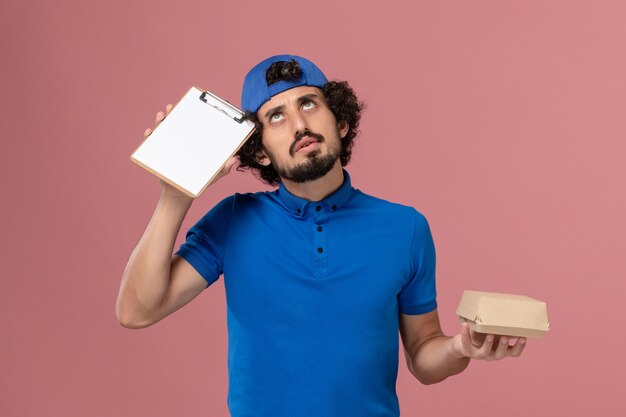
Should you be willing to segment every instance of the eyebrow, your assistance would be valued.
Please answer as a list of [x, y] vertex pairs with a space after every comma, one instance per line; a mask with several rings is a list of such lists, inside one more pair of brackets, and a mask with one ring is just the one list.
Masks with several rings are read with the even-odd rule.
[[319, 97], [318, 94], [314, 93], [310, 93], [299, 97], [298, 102], [301, 103], [304, 101], [309, 100], [313, 98], [317, 98]]
[[[318, 98], [319, 100], [319, 95], [315, 93], [310, 93], [299, 97], [298, 99], [298, 103], [301, 103], [307, 100], [313, 99], [314, 98]], [[274, 113], [283, 109], [285, 105], [281, 105], [271, 108], [265, 113], [264, 118], [268, 118]]]

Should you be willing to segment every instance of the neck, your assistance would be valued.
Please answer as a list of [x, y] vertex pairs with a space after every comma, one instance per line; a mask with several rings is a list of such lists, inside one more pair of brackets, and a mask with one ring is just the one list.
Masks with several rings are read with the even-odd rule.
[[296, 183], [285, 179], [281, 179], [286, 189], [292, 194], [298, 197], [311, 201], [320, 201], [338, 189], [343, 184], [344, 176], [340, 161], [338, 159], [332, 169], [324, 176], [316, 180], [303, 183]]

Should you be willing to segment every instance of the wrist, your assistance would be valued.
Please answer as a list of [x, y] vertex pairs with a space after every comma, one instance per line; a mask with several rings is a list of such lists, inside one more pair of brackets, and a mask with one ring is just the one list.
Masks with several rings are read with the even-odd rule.
[[184, 217], [190, 208], [192, 204], [194, 199], [181, 193], [177, 194], [170, 193], [163, 189], [160, 195], [157, 206], [162, 210], [163, 210], [171, 215], [181, 215]]
[[448, 355], [452, 358], [457, 360], [462, 359], [470, 359], [463, 351], [462, 341], [461, 338], [461, 334], [457, 334], [457, 335], [449, 339], [448, 348]]
[[183, 206], [190, 206], [195, 198], [189, 196], [181, 191], [165, 183], [161, 179], [161, 185], [160, 200], [165, 201], [171, 204], [175, 204]]

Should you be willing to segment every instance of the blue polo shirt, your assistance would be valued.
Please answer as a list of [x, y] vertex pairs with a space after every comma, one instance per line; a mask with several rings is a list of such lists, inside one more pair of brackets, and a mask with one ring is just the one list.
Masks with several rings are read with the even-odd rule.
[[436, 309], [435, 274], [435, 250], [427, 219], [413, 208], [378, 199], [353, 188], [348, 173], [344, 170], [344, 182], [340, 188], [320, 202], [311, 202], [292, 195], [282, 184], [276, 191], [233, 195], [220, 202], [191, 228], [177, 254], [183, 257], [207, 280], [208, 286], [223, 274], [227, 305], [229, 387], [228, 405], [232, 417], [347, 417], [399, 417], [399, 406], [395, 388], [398, 366], [399, 336], [399, 314], [423, 314]]

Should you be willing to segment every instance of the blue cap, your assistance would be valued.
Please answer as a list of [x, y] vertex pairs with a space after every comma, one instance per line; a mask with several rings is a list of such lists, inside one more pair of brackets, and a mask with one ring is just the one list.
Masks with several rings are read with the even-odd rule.
[[[304, 58], [293, 55], [275, 55], [261, 62], [251, 69], [245, 78], [242, 93], [241, 105], [243, 110], [256, 113], [263, 104], [268, 101], [275, 95], [292, 88], [300, 86], [312, 86], [321, 88], [329, 81], [318, 67], [310, 61]], [[301, 74], [299, 78], [295, 80], [282, 80], [268, 86], [266, 79], [266, 72], [273, 63], [283, 61], [289, 61], [293, 59], [299, 64], [301, 70]]]

